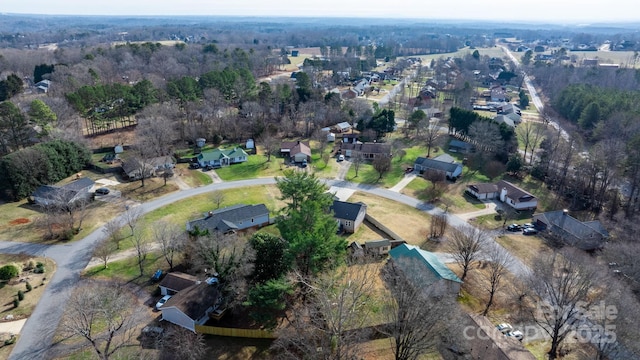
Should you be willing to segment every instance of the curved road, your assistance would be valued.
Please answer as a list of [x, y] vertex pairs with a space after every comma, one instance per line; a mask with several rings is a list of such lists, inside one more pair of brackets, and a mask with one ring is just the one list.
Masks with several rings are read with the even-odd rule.
[[[53, 337], [63, 314], [66, 302], [71, 292], [79, 280], [81, 274], [91, 259], [95, 246], [105, 237], [101, 226], [85, 238], [71, 244], [59, 245], [47, 245], [0, 241], [0, 253], [24, 253], [48, 257], [57, 262], [57, 271], [48, 285], [42, 297], [45, 301], [40, 301], [22, 329], [21, 335], [9, 359], [45, 359], [48, 351], [52, 344]], [[394, 191], [364, 184], [357, 184], [341, 180], [323, 180], [326, 185], [369, 193], [402, 203], [433, 215], [445, 214], [449, 220], [449, 224], [456, 227], [469, 226], [466, 221], [455, 215], [443, 212], [443, 210], [432, 205]], [[218, 183], [182, 191], [175, 192], [140, 205], [144, 214], [186, 198], [207, 193], [216, 190], [222, 190], [242, 187], [275, 184], [275, 178], [259, 178], [246, 180]], [[516, 258], [510, 268], [514, 274], [523, 275], [529, 272], [529, 268]], [[125, 220], [121, 215], [117, 220], [124, 226]], [[501, 246], [494, 242], [494, 246]]]

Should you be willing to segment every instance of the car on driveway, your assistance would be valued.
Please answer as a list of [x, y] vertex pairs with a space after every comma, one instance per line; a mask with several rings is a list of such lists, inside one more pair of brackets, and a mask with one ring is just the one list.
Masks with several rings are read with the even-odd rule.
[[345, 159], [344, 155], [340, 154], [339, 156], [338, 154], [337, 161], [337, 162], [341, 162], [345, 160]]
[[171, 298], [171, 295], [164, 295], [155, 305], [155, 309], [158, 310]]
[[496, 326], [496, 328], [501, 332], [504, 334], [506, 334], [512, 331], [513, 329], [513, 327], [508, 323], [502, 323]]
[[529, 228], [535, 228], [535, 225], [531, 223], [526, 223], [522, 225], [523, 230], [524, 229]]
[[507, 226], [507, 231], [513, 232], [517, 232], [523, 229], [522, 228], [520, 225], [516, 224], [509, 224], [511, 225]]
[[95, 192], [96, 195], [106, 195], [110, 193], [110, 190], [108, 188], [102, 187], [95, 190]]
[[512, 331], [506, 334], [508, 336], [517, 339], [517, 340], [522, 341], [524, 336], [522, 332], [518, 330], [514, 330], [516, 331]]
[[538, 233], [538, 230], [532, 227], [528, 228], [524, 228], [523, 231], [523, 235], [534, 235]]

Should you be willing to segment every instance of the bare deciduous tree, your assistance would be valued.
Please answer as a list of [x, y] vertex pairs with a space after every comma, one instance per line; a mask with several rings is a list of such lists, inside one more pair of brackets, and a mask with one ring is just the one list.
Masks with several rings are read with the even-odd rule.
[[216, 204], [216, 208], [219, 209], [221, 205], [224, 201], [225, 200], [225, 196], [224, 192], [220, 191], [221, 190], [216, 190], [211, 193], [211, 197], [212, 201]]
[[503, 277], [509, 272], [508, 268], [512, 262], [511, 254], [498, 245], [493, 243], [494, 244], [486, 244], [483, 252], [486, 256], [486, 262], [488, 262], [487, 272], [484, 275], [488, 283], [486, 290], [489, 294], [489, 297], [482, 315], [487, 316], [489, 310], [494, 301], [494, 297], [501, 287]]
[[441, 139], [443, 134], [441, 131], [441, 127], [440, 120], [436, 120], [433, 124], [430, 124], [429, 121], [426, 121], [426, 125], [424, 129], [422, 137], [427, 147], [427, 157], [430, 157], [430, 153], [433, 148], [439, 145]]
[[586, 263], [583, 255], [574, 250], [561, 253], [557, 252], [551, 255], [544, 254], [537, 258], [527, 281], [531, 290], [537, 297], [537, 304], [531, 309], [532, 319], [549, 335], [551, 343], [548, 355], [551, 360], [556, 359], [559, 347], [565, 339], [575, 328], [575, 324], [584, 316], [581, 312], [595, 302], [599, 300], [601, 293], [595, 286], [597, 279], [597, 269]]
[[120, 248], [120, 241], [122, 240], [121, 231], [121, 227], [120, 223], [116, 219], [112, 219], [105, 224], [103, 228], [103, 231], [107, 237], [107, 239], [115, 245], [116, 250]]
[[121, 286], [115, 284], [89, 283], [78, 287], [68, 300], [65, 314], [61, 322], [61, 327], [64, 333], [72, 337], [80, 337], [85, 339], [92, 347], [98, 357], [103, 360], [107, 360], [117, 351], [133, 343], [136, 332], [136, 326], [141, 319], [142, 312], [132, 295]]
[[448, 224], [448, 217], [444, 214], [439, 214], [437, 215], [433, 215], [431, 221], [429, 238], [433, 239], [434, 238], [438, 238], [444, 235]]
[[138, 206], [125, 206], [125, 210], [122, 216], [123, 216], [126, 225], [130, 228], [131, 232], [131, 236], [133, 236], [135, 232], [139, 220], [143, 214], [143, 209]]
[[94, 256], [100, 259], [103, 263], [105, 269], [108, 268], [108, 261], [115, 250], [116, 246], [113, 242], [108, 239], [105, 239], [99, 243], [95, 249]]
[[143, 235], [141, 231], [135, 231], [130, 239], [133, 246], [135, 250], [137, 259], [137, 264], [139, 268], [140, 276], [144, 276], [144, 261], [145, 261], [149, 251], [149, 246], [147, 238]]
[[153, 228], [154, 240], [159, 244], [161, 251], [171, 270], [173, 270], [174, 260], [177, 255], [181, 252], [184, 247], [186, 239], [186, 234], [184, 230], [163, 221], [159, 221]]
[[364, 158], [363, 154], [359, 152], [355, 152], [353, 156], [352, 156], [350, 160], [355, 171], [355, 177], [359, 176], [358, 175], [359, 170], [365, 159]]
[[360, 342], [368, 336], [368, 329], [366, 325], [371, 314], [370, 298], [375, 294], [375, 279], [378, 275], [379, 268], [374, 263], [344, 267], [334, 273], [325, 275], [315, 279], [307, 279], [300, 275], [296, 275], [296, 280], [300, 285], [306, 302], [302, 304], [296, 304], [290, 317], [289, 326], [278, 331], [278, 337], [273, 346], [282, 353], [283, 358], [296, 359], [300, 358], [321, 359], [353, 359], [361, 352]]
[[456, 262], [462, 269], [462, 274], [461, 279], [463, 282], [472, 264], [472, 263], [478, 260], [487, 237], [486, 231], [470, 226], [465, 226], [457, 228], [452, 228], [448, 237], [447, 246], [448, 251]]
[[[421, 356], [437, 347], [442, 338], [457, 332], [455, 324], [459, 323], [456, 318], [460, 316], [460, 311], [455, 302], [455, 297], [450, 297], [436, 292], [434, 287], [416, 287], [405, 277], [402, 271], [390, 261], [383, 270], [383, 276], [389, 290], [383, 300], [384, 307], [382, 313], [385, 317], [386, 325], [381, 327], [381, 331], [389, 337], [392, 344], [392, 350], [396, 360], [408, 360], [421, 358]], [[420, 282], [419, 275], [423, 270], [416, 265], [416, 271], [410, 275], [416, 278], [416, 282]]]
[[162, 350], [161, 359], [166, 360], [174, 359], [195, 360], [203, 359], [208, 350], [202, 334], [192, 332], [184, 328], [175, 326], [169, 328], [160, 340], [160, 347]]
[[380, 180], [385, 174], [391, 170], [391, 158], [386, 156], [379, 156], [373, 160], [373, 166], [375, 170], [379, 175], [378, 180]]

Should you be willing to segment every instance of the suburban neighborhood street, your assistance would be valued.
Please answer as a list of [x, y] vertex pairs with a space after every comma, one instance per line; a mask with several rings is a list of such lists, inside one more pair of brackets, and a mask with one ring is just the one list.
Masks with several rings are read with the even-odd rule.
[[[44, 359], [52, 343], [53, 337], [64, 312], [66, 302], [80, 278], [81, 273], [91, 260], [95, 246], [104, 238], [103, 228], [101, 227], [83, 239], [70, 244], [58, 245], [47, 245], [0, 241], [0, 252], [14, 254], [23, 253], [51, 258], [57, 263], [57, 270], [46, 289], [41, 300], [30, 317], [22, 328], [21, 335], [9, 359]], [[175, 192], [139, 205], [145, 214], [180, 200], [218, 190], [264, 185], [276, 184], [274, 177], [217, 183]], [[383, 197], [418, 209], [433, 215], [445, 214], [442, 209], [390, 189], [386, 189], [371, 185], [353, 183], [343, 180], [331, 180], [323, 179], [323, 183], [339, 192], [348, 194], [353, 191], [360, 191]], [[509, 269], [515, 274], [520, 276], [529, 272], [528, 267], [516, 258]], [[469, 226], [467, 222], [457, 215], [446, 213], [451, 227]], [[122, 216], [116, 219], [124, 226], [124, 220]], [[501, 246], [492, 241], [493, 246]]]

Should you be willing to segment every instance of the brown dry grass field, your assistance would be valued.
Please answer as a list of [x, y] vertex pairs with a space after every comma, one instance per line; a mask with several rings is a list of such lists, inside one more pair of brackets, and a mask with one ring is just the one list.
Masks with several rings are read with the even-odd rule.
[[[426, 239], [430, 223], [430, 216], [419, 210], [397, 202], [370, 194], [363, 194], [356, 191], [349, 199], [350, 202], [364, 202], [367, 206], [367, 213], [396, 233], [410, 244], [417, 245], [421, 245]], [[380, 239], [379, 235], [374, 239]], [[401, 217], [397, 216], [402, 213]]]

